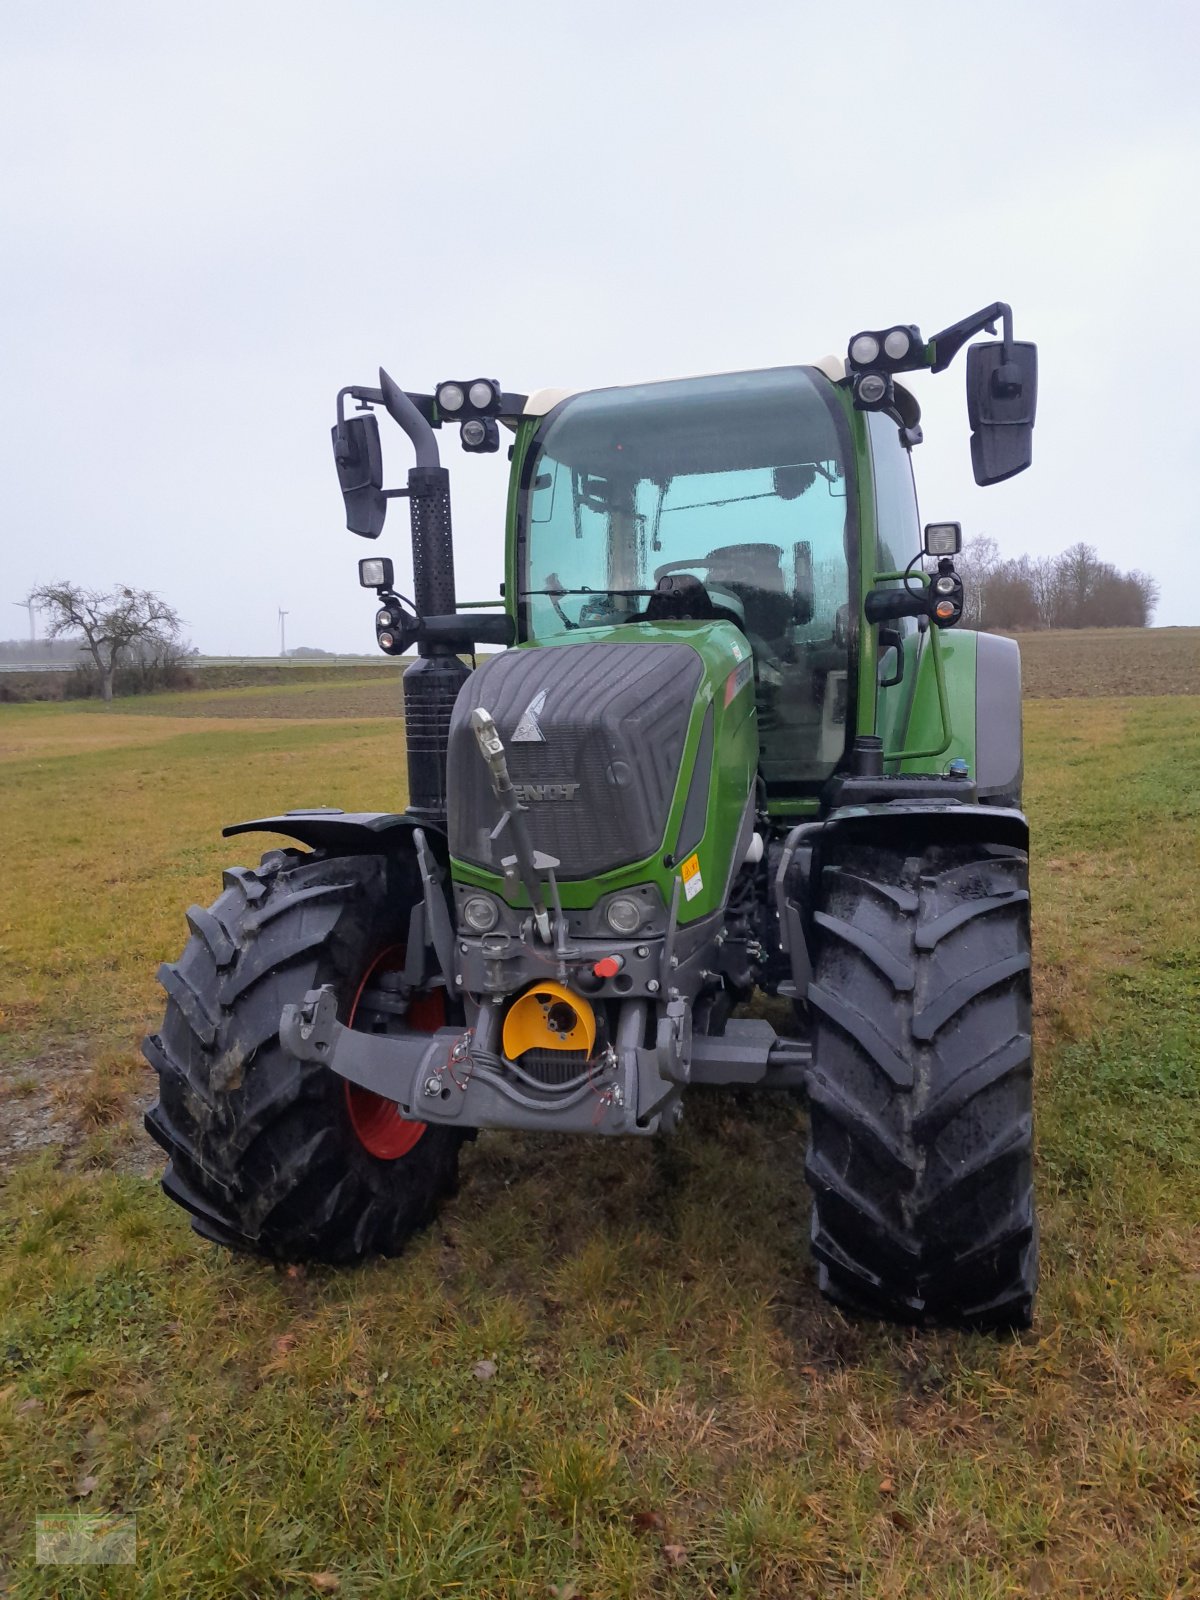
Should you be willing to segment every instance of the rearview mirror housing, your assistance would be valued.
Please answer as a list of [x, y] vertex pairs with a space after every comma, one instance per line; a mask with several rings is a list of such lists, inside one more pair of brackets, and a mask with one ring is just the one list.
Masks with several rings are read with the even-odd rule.
[[1013, 341], [1007, 347], [1003, 341], [969, 345], [967, 352], [967, 400], [970, 425], [972, 464], [976, 484], [986, 486], [1003, 481], [1028, 468], [1032, 460], [1032, 438], [1037, 402], [1037, 345]]
[[382, 452], [377, 418], [371, 412], [353, 416], [335, 425], [331, 430], [336, 469], [346, 511], [346, 523], [348, 530], [367, 538], [377, 538], [383, 529], [386, 510], [386, 500], [382, 486]]

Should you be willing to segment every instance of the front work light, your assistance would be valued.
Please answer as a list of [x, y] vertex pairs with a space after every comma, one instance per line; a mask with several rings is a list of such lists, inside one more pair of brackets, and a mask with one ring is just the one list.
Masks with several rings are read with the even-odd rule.
[[899, 325], [883, 330], [863, 330], [853, 336], [848, 347], [848, 363], [852, 371], [859, 373], [872, 370], [886, 374], [917, 369], [927, 364], [925, 347], [919, 329], [914, 325]]
[[359, 561], [358, 565], [360, 586], [378, 589], [391, 589], [394, 579], [393, 564], [390, 558], [366, 558]]
[[470, 384], [467, 397], [471, 407], [480, 412], [492, 411], [498, 405], [500, 397], [499, 385], [493, 381], [479, 379]]
[[926, 554], [933, 557], [951, 556], [960, 552], [962, 547], [961, 525], [957, 522], [930, 523], [924, 527], [924, 549]]
[[435, 399], [438, 412], [442, 417], [462, 421], [474, 418], [494, 418], [500, 414], [503, 396], [499, 382], [491, 379], [448, 381], [438, 384], [435, 390]]

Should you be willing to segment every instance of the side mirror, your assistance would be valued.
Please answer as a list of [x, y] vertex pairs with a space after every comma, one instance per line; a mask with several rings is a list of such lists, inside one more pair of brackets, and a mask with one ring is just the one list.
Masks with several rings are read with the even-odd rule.
[[1037, 388], [1037, 346], [1032, 343], [1012, 342], [1007, 360], [1003, 341], [969, 345], [967, 352], [967, 395], [973, 471], [976, 483], [982, 486], [998, 483], [1026, 469], [1032, 462], [1032, 436], [1036, 412]]
[[382, 486], [382, 452], [377, 418], [371, 412], [350, 417], [331, 429], [336, 469], [346, 511], [346, 523], [348, 530], [365, 537], [377, 538], [383, 529], [386, 510], [386, 500]]
[[812, 549], [810, 541], [797, 541], [793, 547], [793, 622], [801, 626], [811, 622], [814, 614], [814, 587]]

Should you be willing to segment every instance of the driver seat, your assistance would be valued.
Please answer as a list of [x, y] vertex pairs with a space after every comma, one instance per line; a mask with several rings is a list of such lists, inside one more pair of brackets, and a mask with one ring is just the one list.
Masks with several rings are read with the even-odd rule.
[[765, 640], [777, 654], [782, 654], [789, 642], [788, 631], [794, 617], [794, 602], [786, 587], [782, 567], [782, 548], [765, 542], [720, 547], [710, 551], [705, 561], [709, 582], [731, 591], [743, 604], [747, 630]]

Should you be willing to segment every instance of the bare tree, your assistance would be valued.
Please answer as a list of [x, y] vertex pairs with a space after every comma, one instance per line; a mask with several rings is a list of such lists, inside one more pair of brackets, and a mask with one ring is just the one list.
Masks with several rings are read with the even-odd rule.
[[1161, 592], [1158, 581], [1151, 575], [1134, 568], [1127, 576], [1129, 582], [1136, 587], [1140, 597], [1142, 614], [1140, 626], [1149, 626], [1160, 599]]
[[1115, 566], [1100, 559], [1094, 547], [1080, 541], [1056, 557], [1001, 557], [994, 539], [978, 537], [967, 542], [957, 564], [966, 587], [964, 616], [970, 626], [1015, 631], [1031, 628], [1148, 627], [1159, 598], [1159, 586], [1153, 576], [1137, 571], [1122, 574]]
[[1032, 564], [1027, 556], [1000, 561], [984, 578], [980, 591], [981, 627], [1010, 631], [1033, 629], [1039, 626], [1039, 615]]
[[964, 583], [964, 624], [972, 628], [982, 627], [983, 597], [985, 585], [1000, 563], [999, 547], [994, 539], [985, 535], [979, 535], [966, 541], [955, 564]]
[[47, 617], [47, 633], [52, 637], [79, 635], [91, 656], [99, 679], [102, 700], [111, 702], [116, 669], [127, 662], [155, 659], [161, 664], [166, 654], [183, 655], [182, 622], [175, 610], [153, 592], [118, 585], [108, 593], [65, 582], [35, 586], [26, 598]]

